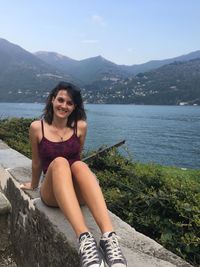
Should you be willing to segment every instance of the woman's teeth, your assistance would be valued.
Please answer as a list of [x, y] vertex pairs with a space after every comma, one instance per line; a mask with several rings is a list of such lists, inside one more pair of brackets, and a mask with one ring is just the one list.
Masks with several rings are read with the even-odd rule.
[[66, 113], [67, 111], [63, 109], [57, 109], [60, 111]]

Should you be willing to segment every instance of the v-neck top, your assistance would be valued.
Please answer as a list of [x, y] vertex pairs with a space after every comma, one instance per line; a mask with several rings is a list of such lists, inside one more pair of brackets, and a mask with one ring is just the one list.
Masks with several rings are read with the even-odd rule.
[[44, 174], [45, 174], [50, 164], [54, 159], [58, 157], [62, 157], [68, 160], [70, 166], [76, 161], [80, 161], [80, 141], [77, 135], [77, 128], [75, 125], [74, 130], [72, 136], [68, 139], [60, 142], [56, 142], [48, 140], [45, 136], [44, 133], [44, 125], [43, 120], [41, 120], [42, 138], [38, 146], [39, 155], [42, 163], [42, 169]]

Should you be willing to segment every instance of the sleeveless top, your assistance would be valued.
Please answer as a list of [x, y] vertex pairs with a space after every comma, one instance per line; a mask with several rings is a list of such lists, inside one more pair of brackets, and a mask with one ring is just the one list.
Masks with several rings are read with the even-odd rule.
[[47, 139], [44, 135], [44, 124], [42, 119], [41, 121], [42, 134], [42, 138], [38, 146], [39, 156], [41, 160], [43, 173], [45, 174], [48, 168], [48, 167], [53, 160], [58, 157], [63, 157], [69, 161], [70, 166], [76, 161], [80, 161], [80, 141], [77, 135], [77, 126], [75, 125], [73, 134], [70, 138], [64, 141], [58, 142], [51, 141]]

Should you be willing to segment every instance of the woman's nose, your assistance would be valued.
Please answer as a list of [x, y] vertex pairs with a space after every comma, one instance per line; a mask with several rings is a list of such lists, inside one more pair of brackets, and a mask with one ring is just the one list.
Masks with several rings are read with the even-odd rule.
[[62, 108], [66, 108], [67, 107], [67, 103], [65, 102], [63, 102], [61, 106]]

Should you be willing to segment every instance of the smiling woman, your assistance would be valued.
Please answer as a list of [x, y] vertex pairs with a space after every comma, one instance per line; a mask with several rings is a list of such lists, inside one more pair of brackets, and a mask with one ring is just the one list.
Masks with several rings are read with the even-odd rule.
[[82, 267], [103, 267], [105, 262], [101, 258], [94, 238], [86, 224], [81, 210], [80, 205], [85, 204], [88, 206], [102, 233], [102, 237], [100, 241], [100, 247], [105, 257], [106, 262], [110, 267], [115, 266], [123, 267], [127, 266], [126, 260], [119, 246], [118, 237], [114, 231], [103, 195], [95, 176], [84, 162], [81, 161], [81, 153], [84, 145], [87, 129], [86, 116], [80, 90], [71, 83], [61, 82], [53, 89], [48, 98], [45, 106], [42, 120], [37, 120], [31, 123], [29, 134], [32, 151], [32, 181], [21, 185], [21, 189], [28, 189], [32, 190], [38, 187], [41, 174], [43, 171], [43, 177], [40, 188], [41, 199], [46, 205], [60, 208], [72, 226], [79, 241], [79, 252]]

